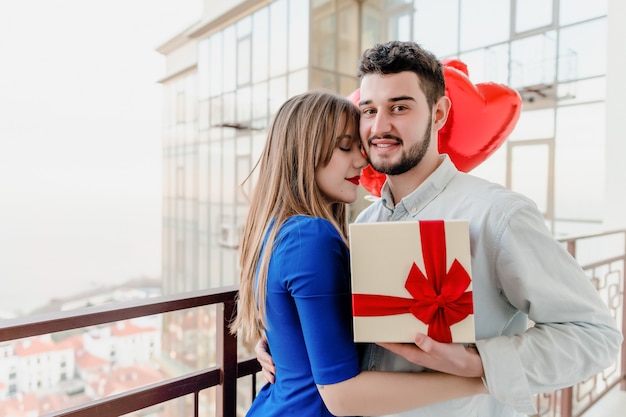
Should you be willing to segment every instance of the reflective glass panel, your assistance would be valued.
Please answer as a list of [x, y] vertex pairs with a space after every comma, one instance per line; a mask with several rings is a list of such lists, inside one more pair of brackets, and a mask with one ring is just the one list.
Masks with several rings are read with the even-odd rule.
[[267, 6], [256, 12], [253, 16], [252, 56], [252, 78], [253, 82], [264, 81], [268, 79], [269, 61], [269, 47], [268, 43], [269, 35], [268, 21], [269, 15]]
[[266, 118], [268, 115], [268, 82], [263, 82], [254, 85], [252, 93], [252, 115], [253, 119]]
[[237, 75], [237, 84], [241, 86], [242, 85], [246, 85], [250, 83], [251, 75], [251, 39], [249, 36], [244, 38], [239, 39], [238, 44]]
[[327, 3], [312, 9], [312, 36], [314, 41], [311, 46], [312, 50], [312, 66], [325, 69], [333, 72], [336, 68], [336, 64], [335, 60], [336, 54], [336, 13], [334, 3]]
[[509, 39], [510, 29], [510, 2], [499, 0], [461, 0], [461, 8], [460, 15], [461, 21], [460, 28], [462, 36], [460, 36], [461, 50], [467, 50], [505, 41]]
[[371, 5], [372, 1], [371, 0], [365, 2], [362, 6], [362, 18], [361, 41], [364, 49], [372, 47], [373, 45], [382, 41], [381, 17], [381, 13], [379, 9]]
[[511, 158], [512, 163], [511, 172], [511, 189], [525, 195], [530, 198], [535, 202], [542, 213], [547, 214], [548, 204], [547, 198], [548, 196], [549, 174], [548, 169], [550, 165], [550, 157], [549, 146], [544, 143], [534, 145], [514, 146], [510, 149], [512, 153]]
[[[223, 187], [222, 194], [222, 201], [229, 206], [235, 202], [236, 181], [235, 162], [235, 138], [233, 137], [224, 140], [222, 149], [224, 162], [223, 166], [222, 179], [221, 177]], [[233, 128], [228, 130], [234, 130]]]
[[249, 126], [251, 118], [251, 87], [250, 86], [246, 87], [241, 87], [236, 91], [237, 97], [236, 109], [237, 113], [237, 123], [241, 124], [245, 126]]
[[428, 0], [416, 0], [415, 5], [415, 9], [414, 40], [438, 56], [442, 56], [456, 54], [458, 47], [458, 0], [440, 0], [436, 1]]
[[349, 96], [353, 92], [359, 87], [359, 80], [355, 77], [339, 76], [339, 88], [338, 93], [344, 96]]
[[558, 85], [557, 95], [560, 105], [579, 103], [587, 101], [591, 101], [604, 100], [606, 97], [606, 77], [600, 77], [586, 80], [575, 81], [567, 83], [563, 83]]
[[606, 16], [608, 8], [607, 0], [559, 0], [560, 8], [560, 24], [565, 25], [601, 16]]
[[[222, 93], [222, 65], [211, 65], [210, 82], [210, 95], [213, 97]], [[210, 62], [215, 63], [221, 62], [222, 58], [222, 33], [218, 32], [210, 37]]]
[[269, 97], [268, 102], [270, 113], [270, 117], [274, 115], [282, 104], [286, 101], [287, 97], [287, 84], [286, 77], [284, 76], [270, 80], [269, 87]]
[[287, 96], [290, 97], [304, 92], [308, 90], [308, 70], [305, 69], [288, 74], [288, 91]]
[[198, 79], [198, 93], [199, 99], [204, 99], [209, 97], [210, 87], [210, 82], [209, 82], [211, 75], [209, 48], [209, 39], [204, 39], [198, 43], [198, 49], [197, 62], [199, 78]]
[[270, 36], [269, 43], [269, 54], [271, 58], [269, 61], [270, 77], [284, 74], [287, 70], [287, 8], [287, 4], [286, 0], [277, 0], [269, 5], [270, 15], [270, 21], [269, 32]]
[[512, 141], [516, 140], [539, 139], [552, 138], [554, 135], [554, 109], [552, 108], [530, 111], [523, 111], [514, 129], [509, 138]]
[[556, 34], [553, 30], [542, 34], [514, 41], [511, 45], [511, 85], [516, 88], [546, 84], [551, 85], [554, 83], [556, 72]]
[[223, 30], [223, 46], [221, 62], [223, 69], [223, 91], [226, 92], [234, 91], [236, 89], [237, 63], [237, 57], [236, 53], [237, 49], [237, 43], [235, 29], [234, 25]]
[[518, 0], [514, 3], [516, 4], [515, 15], [515, 29], [516, 33], [521, 33], [526, 31], [551, 25], [553, 21], [553, 0]]
[[388, 39], [393, 39], [403, 41], [408, 41], [412, 40], [412, 28], [411, 26], [412, 22], [411, 15], [413, 14], [409, 11], [391, 15], [388, 19]]
[[215, 128], [223, 122], [222, 109], [222, 98], [223, 97], [220, 96], [210, 99], [210, 120], [209, 124], [211, 128]]
[[468, 53], [460, 55], [460, 60], [467, 65], [469, 78], [474, 84], [486, 82], [493, 82], [506, 85], [508, 84], [508, 44], [502, 44], [487, 48], [481, 49]]
[[289, 44], [288, 61], [288, 70], [292, 71], [306, 67], [308, 62], [309, 54], [309, 11], [307, 2], [299, 0], [290, 0], [289, 7], [289, 17], [288, 21], [289, 27], [289, 33], [288, 40]]
[[602, 75], [606, 74], [607, 48], [607, 41], [606, 36], [607, 30], [606, 19], [600, 19], [562, 29], [560, 36], [559, 58], [559, 81], [567, 81], [579, 78], [585, 78], [593, 76]]
[[226, 124], [233, 124], [236, 122], [235, 107], [236, 109], [235, 93], [230, 93], [224, 94], [223, 99], [223, 122]]
[[198, 128], [201, 130], [205, 130], [209, 128], [209, 100], [203, 100], [199, 102], [199, 107]]
[[568, 219], [601, 219], [603, 214], [605, 179], [605, 103], [595, 103], [584, 105], [563, 107], [558, 109], [557, 116], [556, 154], [555, 203], [556, 218]]
[[337, 34], [336, 35], [338, 42], [337, 71], [344, 74], [356, 75], [358, 64], [358, 59], [362, 51], [359, 50], [359, 44], [358, 40], [359, 34], [359, 18], [358, 7], [353, 0], [343, 0], [339, 2]]
[[327, 71], [315, 70], [311, 70], [311, 88], [318, 88], [325, 89], [333, 91], [337, 91], [336, 79], [337, 77], [335, 74]]

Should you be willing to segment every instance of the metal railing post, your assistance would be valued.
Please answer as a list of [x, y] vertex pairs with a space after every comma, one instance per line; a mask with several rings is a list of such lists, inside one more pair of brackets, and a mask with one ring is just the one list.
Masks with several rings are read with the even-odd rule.
[[[626, 336], [626, 231], [623, 232], [624, 242], [624, 246], [622, 266], [622, 306], [621, 304], [622, 312], [622, 334]], [[621, 354], [621, 379], [620, 388], [622, 391], [626, 391], [626, 339], [622, 341]]]
[[560, 417], [572, 417], [572, 408], [573, 388], [569, 387], [561, 390], [561, 410]]
[[[224, 301], [223, 306], [217, 305], [217, 338], [218, 342], [217, 355], [217, 360], [222, 370], [221, 383], [217, 388], [217, 394], [216, 415], [224, 417], [235, 417], [237, 408], [237, 336], [230, 333], [229, 326], [230, 321], [236, 314], [236, 300]], [[218, 343], [221, 339], [222, 343]]]

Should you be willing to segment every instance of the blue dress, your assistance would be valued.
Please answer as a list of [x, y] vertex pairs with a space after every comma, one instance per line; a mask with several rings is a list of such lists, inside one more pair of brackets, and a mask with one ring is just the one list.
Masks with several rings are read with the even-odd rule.
[[268, 328], [266, 333], [270, 349], [276, 368], [276, 380], [274, 384], [266, 384], [255, 398], [247, 416], [331, 416], [320, 396], [316, 386], [337, 383], [351, 378], [359, 374], [359, 359], [352, 335], [349, 251], [336, 229], [325, 219], [302, 216], [295, 216], [287, 220], [280, 230], [269, 267], [266, 299]]

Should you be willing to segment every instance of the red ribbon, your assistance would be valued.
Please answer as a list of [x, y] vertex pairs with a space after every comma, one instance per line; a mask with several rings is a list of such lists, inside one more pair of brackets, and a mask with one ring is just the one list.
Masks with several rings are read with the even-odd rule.
[[472, 291], [464, 291], [470, 286], [471, 277], [456, 258], [446, 273], [446, 250], [444, 221], [434, 220], [432, 221], [419, 221], [423, 258], [425, 266], [426, 275], [413, 263], [404, 286], [413, 298], [408, 298], [369, 294], [353, 294], [353, 316], [380, 316], [410, 313], [428, 326], [428, 335], [434, 339], [443, 342], [452, 342], [450, 326], [465, 319], [468, 315], [473, 313], [473, 304]]

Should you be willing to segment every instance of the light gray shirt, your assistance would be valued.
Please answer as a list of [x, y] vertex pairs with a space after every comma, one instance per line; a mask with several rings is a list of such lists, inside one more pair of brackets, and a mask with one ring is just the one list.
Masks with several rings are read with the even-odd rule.
[[[533, 394], [549, 392], [573, 385], [605, 369], [617, 359], [622, 337], [611, 314], [588, 278], [574, 259], [551, 235], [542, 215], [531, 200], [504, 187], [458, 171], [447, 155], [443, 155], [441, 165], [417, 189], [394, 206], [388, 185], [384, 185], [379, 199], [358, 215], [356, 222], [398, 221], [436, 219], [465, 219], [469, 220], [476, 338], [485, 373], [484, 380], [491, 394], [455, 400], [401, 414], [407, 416], [508, 417], [536, 413]], [[375, 345], [368, 345], [363, 362], [363, 369], [392, 371], [425, 370]], [[528, 318], [535, 324], [530, 328]]]

